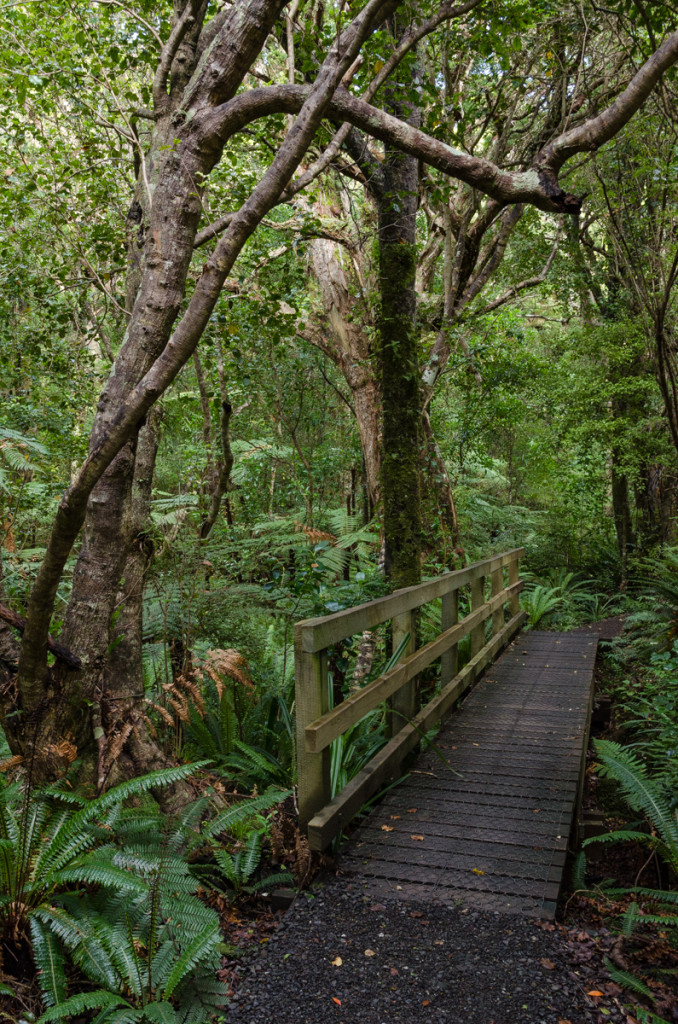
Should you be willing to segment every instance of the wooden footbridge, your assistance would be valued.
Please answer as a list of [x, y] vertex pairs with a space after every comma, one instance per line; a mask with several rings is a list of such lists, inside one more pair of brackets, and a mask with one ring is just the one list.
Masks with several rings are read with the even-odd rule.
[[[526, 617], [518, 606], [520, 548], [378, 600], [328, 616], [297, 623], [295, 637], [299, 811], [312, 848], [323, 850], [384, 784], [403, 776], [403, 760], [419, 746], [422, 737], [468, 693], [460, 708], [445, 721], [432, 746], [417, 757], [403, 782], [391, 789], [339, 852], [339, 867], [359, 880], [370, 894], [465, 903], [485, 909], [549, 917], [554, 915], [582, 780], [593, 690], [593, 673], [598, 635], [587, 631], [572, 633], [520, 632]], [[332, 709], [328, 660], [331, 645], [392, 620], [392, 647], [405, 653], [401, 661]], [[391, 739], [344, 789], [330, 800], [330, 744], [386, 699], [390, 707]], [[441, 600], [441, 632], [431, 643], [415, 650], [416, 612], [426, 603]], [[439, 658], [441, 679], [436, 693], [424, 708], [417, 709], [416, 676]], [[470, 633], [470, 660], [459, 670], [458, 643]]]

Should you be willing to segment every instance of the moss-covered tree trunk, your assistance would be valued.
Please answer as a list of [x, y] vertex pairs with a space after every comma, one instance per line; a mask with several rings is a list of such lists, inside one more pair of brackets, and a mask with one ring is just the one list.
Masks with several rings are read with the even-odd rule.
[[[381, 167], [381, 187], [377, 198], [380, 296], [381, 300], [379, 357], [383, 410], [381, 480], [385, 542], [386, 570], [395, 589], [419, 583], [421, 577], [420, 441], [421, 427], [421, 407], [415, 284], [416, 266], [416, 217], [418, 201], [418, 164], [416, 158], [388, 149]], [[416, 125], [419, 120], [419, 110], [410, 108], [408, 121]], [[392, 102], [393, 113], [404, 113], [401, 103]]]

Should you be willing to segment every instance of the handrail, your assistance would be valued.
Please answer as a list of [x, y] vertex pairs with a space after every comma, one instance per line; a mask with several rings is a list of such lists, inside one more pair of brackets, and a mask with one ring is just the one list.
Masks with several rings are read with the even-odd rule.
[[461, 570], [452, 571], [412, 587], [400, 589], [384, 597], [328, 615], [300, 621], [294, 628], [299, 631], [303, 650], [310, 653], [319, 651], [331, 645], [366, 629], [370, 629], [404, 612], [412, 610], [454, 591], [481, 577], [486, 577], [524, 555], [524, 548], [518, 548], [494, 557], [474, 563]]
[[[518, 595], [522, 588], [518, 566], [525, 549], [515, 549], [356, 607], [297, 623], [294, 631], [296, 692], [298, 795], [300, 825], [307, 828], [311, 847], [322, 850], [386, 779], [399, 773], [401, 762], [423, 735], [480, 675], [484, 668], [522, 625], [526, 616], [519, 610]], [[339, 641], [393, 619], [393, 649], [410, 633], [405, 657], [399, 664], [330, 710], [327, 649]], [[387, 698], [390, 702], [392, 739], [346, 787], [330, 801], [330, 744]], [[420, 606], [442, 597], [442, 632], [434, 641], [415, 651], [415, 612]], [[441, 689], [422, 711], [415, 707], [415, 677], [437, 658], [441, 658]], [[458, 673], [457, 642], [471, 633], [471, 661]], [[458, 622], [458, 590], [470, 585], [471, 612]], [[485, 622], [492, 618], [492, 636], [486, 643]], [[486, 578], [491, 578], [491, 596], [485, 597]], [[508, 604], [510, 618], [505, 622], [504, 606]], [[504, 583], [504, 568], [509, 578]]]

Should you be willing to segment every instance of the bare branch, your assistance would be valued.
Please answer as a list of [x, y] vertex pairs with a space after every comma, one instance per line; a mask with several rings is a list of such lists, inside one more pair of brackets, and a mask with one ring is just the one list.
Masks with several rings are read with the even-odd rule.
[[537, 286], [545, 280], [558, 250], [560, 238], [558, 237], [555, 242], [545, 264], [540, 273], [530, 278], [524, 280], [508, 289], [501, 295], [489, 303], [481, 309], [473, 312], [471, 315], [475, 317], [484, 315], [500, 307], [510, 301], [523, 291]]
[[181, 15], [172, 29], [169, 38], [162, 51], [160, 61], [153, 80], [152, 92], [155, 110], [159, 111], [165, 107], [169, 101], [167, 90], [168, 79], [174, 58], [184, 38], [195, 21], [200, 0], [189, 0]]

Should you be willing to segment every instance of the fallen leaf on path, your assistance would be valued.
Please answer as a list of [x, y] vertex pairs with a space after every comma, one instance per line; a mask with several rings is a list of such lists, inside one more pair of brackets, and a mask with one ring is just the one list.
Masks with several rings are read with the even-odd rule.
[[603, 992], [599, 990], [592, 990], [587, 992], [587, 995], [591, 997], [601, 997], [603, 996]]
[[340, 1006], [342, 1005], [341, 1000], [336, 997], [332, 997], [332, 1000], [336, 1005]]
[[376, 955], [374, 951], [370, 949], [366, 949], [363, 954], [368, 957], [372, 957]]
[[475, 874], [481, 876], [485, 874], [483, 870], [477, 868], [473, 868], [472, 871]]
[[420, 834], [411, 834], [410, 838], [413, 840], [418, 841], [424, 841], [424, 835]]
[[343, 961], [341, 957], [337, 956], [334, 960], [331, 961], [331, 965], [339, 967], [343, 965]]
[[401, 816], [399, 815], [390, 815], [390, 820], [399, 820]]
[[434, 940], [434, 944], [440, 946], [444, 945], [444, 940]]
[[414, 807], [412, 808], [407, 809], [407, 813], [410, 814], [416, 813], [418, 808]]
[[424, 1007], [430, 1005], [430, 1000], [425, 1000], [422, 1002], [422, 1006]]
[[552, 970], [555, 968], [555, 964], [550, 959], [546, 958], [541, 958], [540, 962], [543, 967], [548, 970]]
[[390, 832], [394, 830], [394, 827], [385, 824], [381, 826], [381, 830], [386, 832]]

